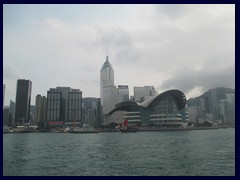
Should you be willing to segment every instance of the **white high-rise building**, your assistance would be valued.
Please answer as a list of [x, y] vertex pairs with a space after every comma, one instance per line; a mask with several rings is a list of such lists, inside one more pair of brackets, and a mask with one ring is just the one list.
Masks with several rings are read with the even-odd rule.
[[101, 88], [104, 87], [114, 86], [114, 71], [112, 66], [108, 59], [108, 55], [106, 58], [106, 60], [102, 66], [101, 69], [100, 76], [101, 76], [100, 78]]
[[124, 101], [129, 101], [129, 89], [127, 85], [118, 85], [117, 92], [117, 103], [123, 102]]
[[134, 87], [134, 98], [136, 102], [141, 102], [148, 99], [149, 98], [153, 96], [157, 95], [157, 93], [154, 87], [155, 86], [146, 86], [142, 87]]
[[[103, 114], [104, 115], [108, 114], [114, 107], [114, 106], [116, 103], [116, 86], [114, 86], [114, 71], [112, 66], [108, 59], [108, 55], [106, 58], [106, 60], [102, 66], [100, 72], [100, 95], [102, 108]], [[105, 119], [104, 122], [105, 124]]]

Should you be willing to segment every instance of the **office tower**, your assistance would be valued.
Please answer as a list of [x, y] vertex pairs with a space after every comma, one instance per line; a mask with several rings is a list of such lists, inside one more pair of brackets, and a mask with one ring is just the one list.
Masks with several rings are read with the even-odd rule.
[[101, 75], [99, 76], [101, 76], [100, 81], [101, 85], [100, 83], [101, 87], [115, 86], [114, 85], [114, 71], [112, 66], [108, 59], [108, 55], [106, 58], [106, 60], [102, 66], [101, 71]]
[[148, 99], [149, 98], [153, 96], [157, 95], [157, 93], [154, 87], [155, 86], [146, 86], [142, 87], [134, 87], [134, 100], [137, 102], [141, 102]]
[[36, 109], [36, 121], [39, 125], [40, 122], [42, 122], [42, 96], [38, 94], [36, 97], [35, 103]]
[[37, 123], [39, 127], [43, 127], [43, 126], [46, 122], [46, 114], [47, 102], [47, 98], [44, 96], [42, 96], [38, 94], [36, 97], [35, 105], [36, 107], [36, 123]]
[[68, 120], [68, 103], [69, 105], [68, 100], [68, 95], [70, 94], [68, 94], [71, 89], [70, 87], [57, 87], [56, 89], [60, 90], [62, 93], [62, 106], [64, 110], [63, 111], [63, 117], [62, 117], [64, 122], [67, 122]]
[[229, 118], [230, 116], [228, 106], [229, 108], [228, 103], [226, 99], [221, 99], [219, 103], [219, 110], [221, 117], [222, 122], [223, 124], [228, 123], [229, 123]]
[[63, 114], [61, 114], [65, 111], [61, 111], [62, 107], [62, 92], [59, 90], [54, 88], [50, 88], [50, 89], [47, 93], [47, 120], [48, 126], [59, 126], [63, 125]]
[[197, 119], [198, 115], [197, 107], [195, 106], [188, 106], [187, 108], [189, 115], [190, 122], [195, 123], [197, 123]]
[[108, 55], [106, 58], [106, 60], [102, 66], [100, 72], [100, 91], [101, 103], [103, 110], [103, 115], [105, 115], [109, 113], [114, 107], [114, 106], [116, 103], [116, 86], [114, 86], [114, 71], [112, 66], [108, 59]]
[[11, 100], [10, 101], [10, 105], [9, 109], [10, 117], [10, 122], [11, 126], [14, 125], [15, 113], [15, 102]]
[[198, 123], [206, 121], [208, 121], [216, 123], [233, 123], [234, 125], [235, 119], [235, 89], [225, 88], [220, 87], [218, 88], [211, 89], [206, 92], [200, 96], [195, 98], [190, 98], [188, 101], [188, 107], [193, 106], [191, 107], [195, 106], [197, 110], [197, 117]]
[[68, 115], [67, 122], [65, 119], [65, 125], [69, 125], [78, 126], [76, 125], [80, 126], [81, 125], [82, 115], [82, 91], [81, 91], [78, 89], [70, 89], [70, 91], [68, 93]]
[[30, 111], [29, 122], [30, 125], [36, 124], [36, 112], [35, 105], [31, 105], [30, 107]]
[[236, 124], [235, 123], [235, 93], [227, 93], [226, 95], [226, 99], [228, 103], [229, 115], [230, 115], [229, 120], [230, 118], [230, 123]]
[[93, 127], [99, 127], [101, 124], [101, 105], [100, 98], [95, 98], [87, 97], [89, 98], [84, 98], [82, 99], [83, 105], [83, 114], [82, 118], [83, 122], [84, 123], [88, 124]]
[[129, 89], [127, 85], [118, 85], [117, 92], [117, 103], [123, 102], [124, 101], [128, 101], [129, 99]]
[[64, 125], [69, 126], [79, 126], [81, 125], [82, 109], [82, 93], [83, 92], [78, 89], [72, 89], [69, 87], [59, 87], [55, 88], [51, 88], [48, 92], [47, 101], [47, 119], [48, 125], [52, 127], [55, 126], [60, 126]]
[[219, 110], [222, 122], [222, 123], [227, 124], [234, 124], [235, 122], [235, 97], [234, 93], [227, 93], [226, 95], [226, 99], [221, 99], [219, 103]]
[[17, 82], [16, 99], [15, 116], [15, 124], [18, 125], [22, 125], [29, 122], [30, 110], [31, 95], [32, 83], [30, 80], [19, 79]]
[[44, 96], [42, 98], [42, 115], [44, 126], [48, 125], [47, 124], [47, 118], [46, 120], [47, 112], [47, 98], [48, 97]]
[[10, 125], [10, 118], [9, 107], [7, 106], [6, 105], [3, 109], [3, 126], [6, 126]]

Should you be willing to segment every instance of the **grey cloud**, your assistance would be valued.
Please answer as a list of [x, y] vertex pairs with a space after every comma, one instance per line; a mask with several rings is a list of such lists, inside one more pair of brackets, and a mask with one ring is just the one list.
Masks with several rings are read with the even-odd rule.
[[216, 68], [213, 66], [209, 67], [205, 67], [198, 71], [194, 71], [193, 69], [187, 69], [181, 68], [183, 69], [177, 71], [171, 78], [163, 82], [158, 88], [161, 88], [167, 90], [167, 89], [176, 88], [181, 90], [185, 93], [187, 94], [188, 93], [196, 87], [201, 87], [203, 92], [204, 92], [211, 88], [220, 87], [229, 87], [234, 88], [235, 86], [235, 67], [236, 66], [232, 65], [225, 68], [220, 69]]
[[[146, 42], [145, 46], [151, 48], [142, 49], [141, 53], [148, 53], [148, 58], [149, 64], [154, 64], [154, 68], [161, 70], [162, 72], [166, 72], [170, 68], [165, 68], [170, 66], [172, 70], [182, 65], [193, 66], [197, 69], [203, 61], [207, 62], [208, 61], [213, 63], [211, 64], [224, 64], [228, 65], [228, 59], [231, 63], [234, 59], [234, 18], [234, 13], [226, 13], [224, 10], [223, 15], [215, 15], [222, 11], [217, 10], [212, 12], [208, 11], [215, 6], [193, 5], [160, 5], [156, 6], [153, 6], [154, 11], [152, 15], [155, 18], [149, 31], [144, 40]], [[176, 19], [172, 19], [170, 25], [167, 23], [163, 23], [160, 17], [161, 14], [168, 16], [172, 16], [176, 15]], [[138, 39], [140, 39], [145, 33], [141, 31]], [[169, 22], [169, 19], [168, 19], [163, 22]], [[140, 56], [144, 58], [143, 54]], [[184, 15], [185, 17], [180, 17]], [[162, 65], [158, 64], [162, 63]]]
[[154, 6], [155, 8], [155, 13], [158, 13], [160, 15], [169, 16], [167, 17], [174, 18], [179, 18], [183, 15], [185, 14], [190, 10], [189, 5], [170, 4], [163, 4]]
[[86, 72], [83, 74], [88, 73], [96, 73], [94, 72], [98, 71], [97, 67], [87, 66], [83, 65], [80, 69], [81, 69], [81, 72]]
[[231, 88], [235, 87], [235, 67], [236, 66], [232, 65], [224, 68], [217, 68], [213, 66], [211, 67], [207, 67], [201, 70], [197, 73], [197, 82], [203, 89], [204, 92], [210, 88], [219, 87], [231, 87]]
[[196, 77], [196, 72], [192, 69], [190, 69], [182, 67], [176, 71], [172, 77], [164, 81], [163, 82], [158, 88], [157, 86], [157, 90], [161, 88], [162, 89], [166, 90], [174, 88], [181, 90], [186, 93], [188, 92], [196, 86], [196, 81], [195, 83]]
[[106, 29], [101, 29], [101, 31], [99, 31], [99, 42], [107, 46], [114, 46], [119, 47], [123, 46], [127, 44], [131, 44], [130, 36], [121, 28], [117, 28], [110, 30], [110, 31]]
[[6, 84], [5, 97], [5, 98], [4, 102], [7, 103], [11, 100], [9, 99], [14, 99], [14, 96], [16, 92], [16, 85], [17, 79], [21, 78], [21, 74], [20, 74], [18, 69], [14, 66], [10, 64], [6, 63], [7, 64], [3, 64], [3, 83]]
[[6, 80], [15, 80], [19, 78], [20, 76], [20, 75], [16, 67], [12, 65], [8, 64], [3, 64], [3, 78]]
[[116, 64], [120, 64], [124, 63], [135, 62], [139, 60], [139, 56], [136, 48], [133, 41], [132, 42], [131, 34], [130, 34], [125, 30], [119, 27], [115, 27], [117, 28], [109, 29], [101, 28], [98, 32], [98, 42], [101, 46], [109, 49], [110, 52], [112, 48], [113, 50], [114, 48], [115, 55], [114, 59], [116, 62]]

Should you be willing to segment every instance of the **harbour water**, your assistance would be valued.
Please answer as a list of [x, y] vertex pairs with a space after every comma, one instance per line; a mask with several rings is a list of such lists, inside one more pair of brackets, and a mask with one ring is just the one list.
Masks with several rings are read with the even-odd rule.
[[6, 176], [93, 176], [189, 176], [235, 176], [235, 128], [228, 128], [226, 129], [198, 130], [182, 131], [160, 131], [148, 132], [126, 133], [102, 133], [84, 134], [62, 133], [19, 133], [3, 134], [3, 175]]

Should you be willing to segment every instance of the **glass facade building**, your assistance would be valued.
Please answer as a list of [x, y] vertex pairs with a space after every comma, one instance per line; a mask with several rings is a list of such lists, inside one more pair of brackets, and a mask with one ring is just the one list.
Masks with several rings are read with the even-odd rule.
[[83, 104], [82, 111], [82, 122], [86, 124], [89, 124], [89, 126], [94, 127], [99, 127], [101, 124], [101, 114], [102, 116], [101, 109], [101, 105], [100, 98], [93, 98], [89, 97], [87, 98], [83, 98], [82, 100]]
[[10, 105], [9, 109], [10, 117], [11, 126], [15, 125], [14, 124], [15, 112], [15, 102], [11, 100], [10, 101]]
[[30, 110], [31, 96], [32, 82], [29, 80], [19, 79], [17, 82], [16, 98], [15, 117], [15, 124], [18, 125], [24, 125], [24, 124], [29, 122]]
[[68, 105], [69, 105], [68, 101], [69, 91], [72, 89], [69, 87], [56, 87], [56, 89], [60, 90], [62, 93], [62, 104], [63, 110], [62, 108], [63, 117], [63, 121], [67, 122], [68, 120]]
[[114, 109], [108, 114], [112, 114], [116, 111], [123, 111], [123, 119], [128, 119], [130, 124], [134, 124], [149, 125], [163, 127], [179, 127], [183, 125], [187, 121], [185, 109], [186, 103], [186, 99], [185, 94], [178, 90], [170, 90], [163, 93], [147, 99], [141, 103], [132, 101], [123, 102], [116, 105]]
[[36, 123], [41, 126], [43, 126], [44, 123], [46, 123], [46, 116], [47, 102], [47, 98], [44, 96], [42, 96], [38, 94], [36, 97], [35, 105], [36, 107], [36, 114], [35, 119], [36, 117]]
[[50, 89], [47, 93], [47, 121], [49, 126], [59, 125], [63, 125], [63, 112], [65, 112], [60, 110], [63, 108], [62, 97], [62, 92], [60, 90], [56, 89]]
[[[187, 103], [190, 110], [189, 113], [190, 120], [191, 122], [202, 123], [206, 121], [213, 123], [222, 124], [235, 124], [235, 89], [219, 87], [220, 88], [217, 88], [211, 89], [204, 93], [200, 96], [195, 98], [190, 98]], [[191, 111], [191, 110], [195, 108], [195, 111]]]
[[78, 89], [71, 89], [68, 93], [68, 117], [66, 123], [65, 121], [65, 125], [79, 125], [81, 124], [82, 116], [82, 92]]
[[78, 89], [73, 89], [66, 87], [59, 87], [55, 88], [51, 88], [48, 92], [47, 99], [47, 118], [48, 126], [64, 126], [62, 125], [71, 126], [80, 126], [82, 121], [82, 93], [83, 92]]

